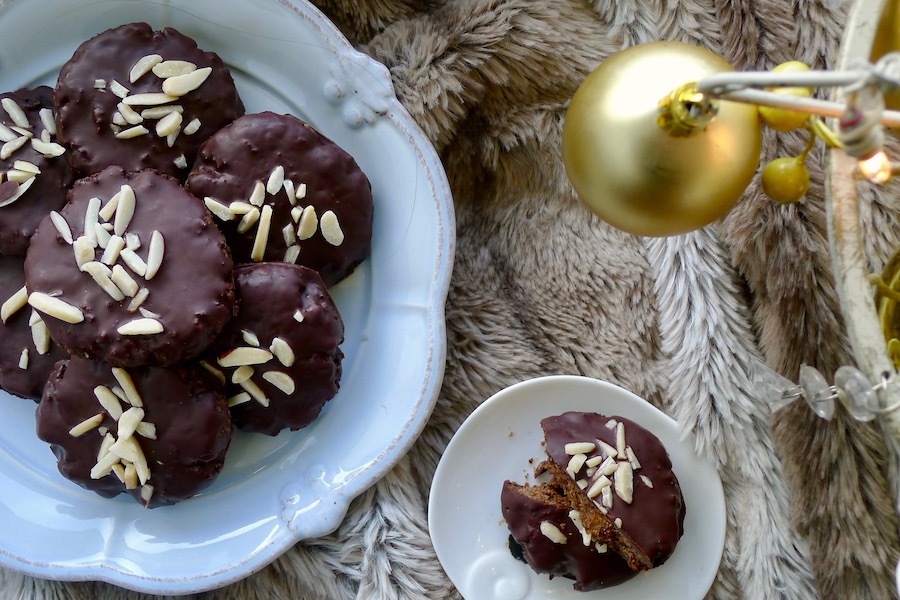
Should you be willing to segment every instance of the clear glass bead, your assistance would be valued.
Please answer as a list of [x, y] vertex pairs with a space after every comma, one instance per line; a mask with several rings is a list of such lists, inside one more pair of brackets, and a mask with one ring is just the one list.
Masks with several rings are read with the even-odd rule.
[[798, 398], [799, 386], [770, 368], [759, 359], [751, 358], [748, 365], [747, 374], [759, 398], [766, 402], [773, 413], [785, 407]]
[[799, 374], [799, 381], [800, 385], [803, 389], [804, 396], [811, 409], [820, 417], [829, 421], [833, 417], [835, 409], [831, 388], [821, 373], [814, 368], [807, 365], [802, 365]]
[[871, 382], [859, 369], [849, 366], [842, 366], [835, 372], [835, 384], [839, 391], [839, 398], [852, 417], [858, 421], [865, 422], [873, 420], [876, 416], [875, 411], [878, 407], [878, 398]]

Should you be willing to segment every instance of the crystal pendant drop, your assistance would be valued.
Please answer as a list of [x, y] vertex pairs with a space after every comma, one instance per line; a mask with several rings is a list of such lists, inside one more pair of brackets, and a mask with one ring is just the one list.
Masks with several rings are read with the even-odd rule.
[[785, 407], [798, 398], [799, 386], [770, 368], [758, 358], [751, 357], [748, 363], [747, 375], [756, 392], [756, 397], [766, 403], [773, 413]]
[[829, 420], [833, 417], [835, 409], [830, 387], [822, 374], [814, 368], [807, 365], [802, 365], [799, 374], [799, 382], [804, 392], [805, 399], [815, 414], [824, 419]]
[[874, 411], [878, 406], [877, 395], [871, 383], [863, 373], [854, 367], [848, 366], [842, 366], [835, 372], [835, 384], [839, 391], [839, 396], [846, 409], [855, 420], [862, 422], [872, 421], [876, 415]]

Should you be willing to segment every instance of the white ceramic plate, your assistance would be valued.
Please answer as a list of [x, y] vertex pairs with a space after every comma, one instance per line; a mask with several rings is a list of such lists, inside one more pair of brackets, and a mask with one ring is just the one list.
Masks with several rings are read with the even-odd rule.
[[[699, 600], [707, 593], [718, 569], [725, 537], [725, 504], [721, 482], [715, 469], [693, 452], [690, 437], [682, 439], [678, 424], [637, 396], [611, 383], [578, 376], [550, 376], [518, 383], [495, 394], [474, 411], [455, 434], [440, 461], [431, 488], [428, 521], [431, 535], [439, 560], [452, 581], [467, 600], [609, 599], [622, 600]], [[500, 497], [503, 480], [532, 481], [530, 460], [543, 458], [541, 419], [571, 410], [596, 412], [630, 418], [656, 435], [667, 448], [687, 506], [683, 536], [670, 559], [663, 565], [616, 587], [587, 593], [575, 592], [569, 579], [538, 574], [511, 556], [508, 546], [509, 531], [501, 514]]]
[[45, 578], [106, 580], [135, 590], [173, 594], [194, 592], [227, 584], [261, 568], [300, 540], [330, 533], [340, 524], [352, 499], [376, 481], [408, 450], [429, 417], [442, 379], [445, 355], [444, 304], [452, 265], [455, 229], [448, 183], [433, 149], [395, 98], [386, 68], [353, 50], [337, 29], [312, 6], [298, 2], [271, 0], [0, 0], [0, 90], [54, 83], [58, 70], [82, 41], [110, 27], [142, 19], [157, 28], [172, 26], [197, 40], [199, 47], [217, 52], [231, 68], [248, 112], [267, 110], [292, 113], [307, 120], [353, 155], [372, 182], [376, 207], [372, 254], [355, 274], [332, 290], [346, 325], [344, 373], [340, 392], [308, 429], [271, 438], [236, 433], [222, 476], [205, 493], [172, 507], [146, 511], [126, 497], [107, 501], [62, 479], [50, 450], [34, 436], [34, 404], [0, 393], [0, 564]]

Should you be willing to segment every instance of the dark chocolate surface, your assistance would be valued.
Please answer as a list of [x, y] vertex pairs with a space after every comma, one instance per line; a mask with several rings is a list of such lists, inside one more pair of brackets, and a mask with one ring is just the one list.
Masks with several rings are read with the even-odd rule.
[[[565, 453], [565, 445], [572, 442], [604, 442], [616, 448], [616, 431], [605, 425], [611, 418], [624, 424], [626, 444], [632, 448], [642, 467], [634, 473], [633, 500], [630, 505], [613, 493], [613, 505], [609, 512], [609, 519], [622, 518], [621, 528], [646, 554], [654, 566], [662, 565], [672, 553], [683, 532], [685, 506], [678, 481], [673, 472], [671, 462], [665, 449], [657, 437], [633, 421], [617, 416], [606, 416], [594, 413], [568, 412], [561, 415], [542, 419], [541, 425], [545, 435], [546, 451], [551, 460], [565, 469], [571, 457]], [[576, 479], [585, 478], [587, 467], [583, 466], [576, 474]], [[641, 475], [646, 476], [654, 486], [649, 488], [641, 479]], [[588, 459], [602, 453], [599, 447], [588, 455]]]
[[[117, 167], [110, 167], [99, 174], [80, 180], [72, 187], [68, 205], [60, 212], [69, 224], [74, 239], [82, 234], [86, 208], [91, 197], [99, 197], [103, 205], [126, 183], [133, 188], [136, 198], [136, 209], [127, 232], [139, 234], [142, 246], [135, 252], [146, 262], [152, 231], [159, 230], [165, 239], [165, 252], [159, 273], [148, 282], [124, 266], [139, 286], [149, 289], [149, 296], [141, 307], [158, 315], [166, 331], [155, 335], [123, 336], [116, 331], [122, 324], [143, 317], [141, 313], [127, 311], [131, 298], [115, 301], [88, 274], [79, 270], [74, 257], [73, 247], [64, 241], [48, 218], [42, 222], [32, 241], [25, 264], [29, 292], [61, 293], [58, 298], [81, 309], [85, 317], [82, 323], [69, 324], [52, 317], [44, 318], [54, 339], [73, 354], [125, 366], [147, 364], [170, 365], [197, 355], [208, 346], [234, 312], [233, 265], [224, 239], [201, 202], [188, 193], [172, 179], [150, 170], [125, 174]], [[102, 249], [97, 247], [95, 260], [101, 260]], [[122, 258], [116, 263], [125, 266]]]
[[[13, 168], [14, 161], [23, 160], [36, 165], [41, 171], [29, 188], [18, 200], [0, 209], [0, 254], [25, 257], [29, 240], [42, 218], [52, 210], [59, 210], [65, 203], [68, 189], [74, 180], [74, 175], [65, 155], [46, 158], [32, 147], [31, 143], [26, 143], [4, 160], [0, 159], [0, 172], [5, 172]], [[39, 139], [44, 128], [39, 114], [42, 108], [53, 108], [52, 88], [41, 86], [31, 89], [22, 89], [9, 93], [0, 94], [0, 98], [11, 98], [23, 110], [31, 125], [29, 129], [35, 138]], [[0, 201], [9, 197], [17, 190], [17, 186], [7, 181], [0, 193]], [[0, 109], [0, 123], [8, 127], [15, 124], [5, 110]], [[51, 136], [51, 141], [56, 141], [55, 136]]]
[[[286, 341], [295, 355], [295, 363], [286, 367], [276, 358], [262, 365], [254, 365], [254, 374], [251, 380], [259, 386], [270, 400], [268, 408], [253, 400], [232, 407], [234, 424], [242, 430], [273, 435], [286, 428], [294, 430], [307, 426], [317, 417], [323, 405], [335, 395], [339, 388], [343, 354], [339, 347], [344, 335], [343, 322], [333, 301], [318, 274], [310, 269], [285, 263], [261, 263], [234, 268], [234, 276], [239, 309], [238, 314], [225, 328], [205, 355], [210, 364], [216, 364], [217, 358], [237, 347], [248, 347], [242, 331], [247, 330], [257, 336], [261, 348], [268, 349], [276, 336]], [[261, 377], [266, 371], [280, 371], [289, 375], [297, 385], [294, 394], [287, 395]], [[227, 378], [226, 393], [230, 397], [245, 391], [238, 385], [231, 383], [232, 368], [223, 369]], [[295, 321], [293, 314], [299, 309], [303, 314], [303, 322]]]
[[[148, 507], [167, 505], [192, 496], [210, 484], [221, 470], [232, 433], [230, 417], [224, 397], [209, 380], [194, 368], [183, 366], [168, 368], [147, 366], [127, 369], [144, 404], [145, 416], [143, 420], [156, 426], [157, 440], [134, 434], [147, 459], [150, 471], [149, 484], [155, 488]], [[109, 365], [74, 357], [59, 364], [51, 375], [36, 414], [38, 437], [50, 444], [62, 475], [81, 486], [106, 498], [127, 491], [114, 472], [95, 480], [90, 478], [90, 472], [96, 461], [103, 435], [96, 428], [76, 438], [68, 433], [72, 427], [104, 410], [93, 393], [95, 386], [104, 385], [111, 389], [118, 384]], [[101, 425], [116, 435], [117, 423], [107, 413]], [[140, 487], [127, 492], [140, 502]], [[123, 402], [123, 409], [131, 408]]]
[[[244, 108], [227, 67], [215, 53], [200, 51], [194, 41], [171, 28], [155, 32], [147, 23], [132, 23], [108, 30], [84, 42], [61, 69], [55, 91], [56, 104], [60, 107], [57, 117], [60, 141], [71, 149], [67, 154], [74, 168], [82, 175], [92, 174], [112, 165], [122, 166], [127, 172], [151, 168], [183, 180], [201, 144], [215, 132], [244, 113]], [[111, 127], [120, 100], [108, 87], [114, 80], [126, 87], [132, 94], [162, 92], [162, 80], [150, 71], [132, 84], [128, 77], [134, 64], [143, 57], [158, 53], [165, 60], [180, 60], [192, 62], [199, 68], [212, 67], [211, 75], [200, 87], [170, 103], [183, 105], [183, 126], [198, 117], [202, 123], [200, 129], [192, 135], [180, 134], [171, 148], [155, 131], [156, 120], [147, 120], [144, 124], [150, 133], [131, 139], [117, 139]], [[185, 168], [178, 168], [174, 162], [182, 154], [188, 163]], [[99, 79], [106, 80], [106, 90], [95, 89], [95, 81]], [[139, 106], [135, 108], [139, 113], [144, 107]]]
[[[56, 362], [69, 356], [51, 340], [50, 349], [45, 355], [39, 355], [34, 345], [29, 319], [33, 310], [27, 305], [13, 314], [5, 323], [0, 323], [0, 387], [10, 393], [39, 402], [46, 381]], [[24, 262], [22, 258], [0, 256], [0, 305], [25, 285]], [[19, 361], [23, 348], [28, 350], [28, 365], [26, 369], [19, 368]]]
[[[598, 552], [595, 544], [584, 545], [581, 536], [565, 509], [531, 498], [517, 491], [517, 486], [508, 481], [503, 484], [501, 495], [502, 512], [513, 538], [520, 547], [525, 560], [536, 572], [574, 579], [576, 590], [588, 591], [615, 586], [629, 580], [636, 575], [621, 556], [611, 549], [604, 553]], [[555, 525], [566, 535], [566, 544], [555, 543], [541, 533], [540, 526], [545, 520]]]
[[[226, 205], [236, 201], [247, 202], [258, 180], [265, 184], [273, 170], [280, 165], [295, 187], [304, 182], [307, 187], [306, 198], [296, 200], [299, 207], [313, 206], [318, 216], [331, 209], [336, 215], [344, 234], [344, 241], [338, 247], [328, 243], [319, 230], [310, 238], [298, 242], [301, 249], [297, 263], [318, 271], [327, 285], [332, 285], [350, 274], [370, 253], [373, 216], [373, 200], [369, 181], [349, 154], [296, 117], [265, 112], [244, 116], [216, 134], [201, 148], [187, 184], [189, 190], [199, 198], [211, 197]], [[287, 195], [283, 188], [276, 195], [266, 195], [266, 204], [273, 205], [273, 218], [263, 261], [282, 261], [287, 247], [281, 231], [289, 223], [296, 229]], [[239, 220], [223, 221], [216, 217], [215, 221], [225, 234], [237, 263], [249, 262], [256, 233], [256, 225], [242, 234], [237, 231]]]

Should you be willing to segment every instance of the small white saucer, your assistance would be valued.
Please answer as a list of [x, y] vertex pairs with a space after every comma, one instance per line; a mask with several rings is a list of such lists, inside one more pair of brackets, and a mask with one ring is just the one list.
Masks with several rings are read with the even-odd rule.
[[[684, 439], [677, 423], [636, 395], [610, 383], [579, 376], [549, 376], [518, 383], [495, 394], [473, 412], [451, 440], [437, 468], [431, 488], [428, 519], [431, 537], [438, 557], [449, 578], [467, 600], [535, 600], [542, 599], [689, 600], [702, 599], [714, 580], [721, 558], [725, 534], [725, 503], [721, 482], [713, 465], [695, 454], [690, 436]], [[587, 593], [575, 592], [569, 579], [538, 574], [512, 556], [508, 548], [509, 532], [501, 513], [500, 494], [504, 480], [531, 481], [530, 472], [543, 456], [540, 419], [570, 410], [595, 412], [630, 418], [655, 434], [667, 448], [686, 503], [685, 533], [667, 563], [616, 587]]]

